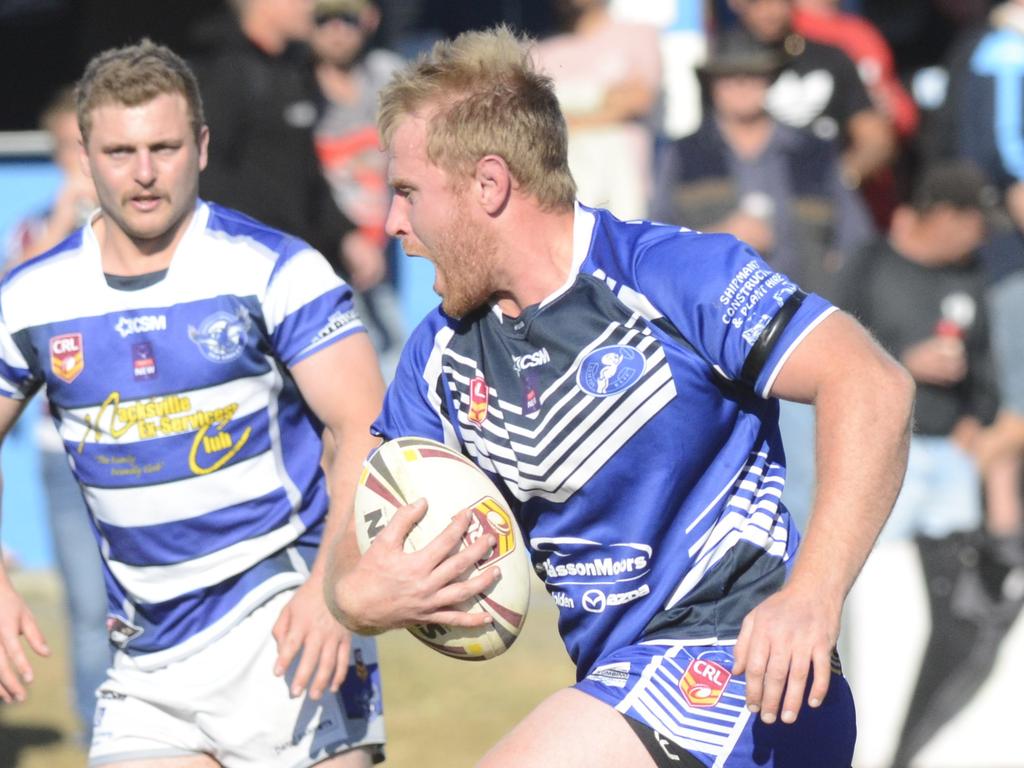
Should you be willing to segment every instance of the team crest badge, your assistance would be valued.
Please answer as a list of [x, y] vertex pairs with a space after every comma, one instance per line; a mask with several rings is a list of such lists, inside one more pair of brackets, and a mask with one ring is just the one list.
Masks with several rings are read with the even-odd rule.
[[234, 314], [222, 311], [215, 312], [202, 320], [198, 328], [188, 325], [188, 336], [197, 346], [204, 357], [212, 362], [225, 363], [238, 358], [244, 350], [252, 324], [252, 320], [247, 310], [240, 306]]
[[691, 661], [679, 683], [681, 692], [689, 704], [695, 707], [712, 707], [718, 703], [731, 677], [731, 673], [724, 667], [710, 660], [697, 658]]
[[634, 386], [641, 378], [646, 366], [646, 360], [642, 353], [631, 347], [623, 345], [601, 347], [588, 354], [581, 364], [577, 376], [578, 385], [587, 393], [599, 397], [615, 395]]
[[485, 380], [481, 375], [473, 378], [470, 384], [470, 400], [468, 417], [473, 423], [482, 424], [485, 420], [487, 415], [489, 395], [488, 391], [488, 387]]
[[49, 343], [51, 367], [52, 372], [66, 383], [71, 383], [84, 371], [84, 347], [82, 333], [69, 333], [51, 337]]

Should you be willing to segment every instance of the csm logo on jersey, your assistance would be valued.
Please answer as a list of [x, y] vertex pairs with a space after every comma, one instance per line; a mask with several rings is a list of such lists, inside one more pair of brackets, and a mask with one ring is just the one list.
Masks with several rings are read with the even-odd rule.
[[52, 373], [67, 383], [74, 381], [84, 371], [84, 348], [83, 337], [81, 333], [69, 333], [56, 336], [50, 338], [49, 344]]
[[545, 347], [532, 353], [512, 357], [515, 371], [519, 373], [527, 369], [544, 365], [550, 363], [551, 359], [548, 351]]
[[115, 326], [115, 330], [123, 339], [132, 334], [160, 331], [165, 331], [167, 327], [166, 315], [160, 315], [144, 315], [132, 317], [120, 316]]

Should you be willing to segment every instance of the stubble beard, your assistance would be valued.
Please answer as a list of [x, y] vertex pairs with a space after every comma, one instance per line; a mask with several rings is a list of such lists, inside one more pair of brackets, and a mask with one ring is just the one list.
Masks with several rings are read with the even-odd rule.
[[488, 301], [497, 288], [494, 284], [492, 271], [499, 245], [495, 235], [470, 219], [460, 207], [456, 210], [449, 225], [439, 238], [435, 256], [435, 267], [443, 277], [442, 310], [451, 317], [462, 318]]

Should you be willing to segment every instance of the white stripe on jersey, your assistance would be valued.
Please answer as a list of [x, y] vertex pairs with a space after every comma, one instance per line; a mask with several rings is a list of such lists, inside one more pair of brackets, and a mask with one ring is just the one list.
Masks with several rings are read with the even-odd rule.
[[[714, 526], [708, 529], [689, 549], [688, 554], [694, 561], [665, 605], [665, 610], [673, 607], [700, 583], [704, 575], [728, 553], [738, 541], [746, 541], [764, 549], [772, 556], [785, 557], [788, 540], [788, 530], [778, 517], [778, 508], [783, 482], [782, 468], [775, 464], [769, 465], [767, 474], [758, 466], [749, 464], [736, 475], [723, 492], [718, 494], [714, 503], [726, 492], [733, 492], [723, 505], [724, 511]], [[739, 490], [755, 493], [752, 500], [736, 494]], [[758, 482], [748, 480], [751, 476], [763, 478]], [[764, 457], [764, 453], [757, 453], [752, 460]]]
[[222, 468], [210, 474], [192, 477], [172, 482], [138, 487], [108, 488], [84, 487], [83, 493], [97, 520], [107, 524], [122, 527], [168, 523], [197, 517], [230, 506], [250, 501], [282, 487], [282, 481], [277, 460], [270, 450], [259, 455]]
[[[305, 576], [297, 572], [286, 572], [274, 575], [263, 582], [255, 589], [248, 593], [222, 617], [179, 644], [166, 650], [131, 657], [131, 663], [140, 670], [147, 671], [161, 668], [202, 648], [226, 634], [236, 623], [270, 598], [282, 591], [299, 586], [305, 581]], [[127, 603], [131, 608], [131, 612], [125, 612], [129, 621], [133, 621], [134, 607]]]
[[171, 565], [151, 566], [132, 566], [113, 560], [108, 560], [108, 566], [119, 583], [138, 601], [149, 603], [158, 603], [170, 600], [188, 592], [215, 585], [246, 570], [295, 540], [303, 531], [301, 522], [297, 528], [292, 520], [288, 523], [264, 535], [242, 541], [198, 558]]
[[[283, 265], [266, 288], [267, 297], [264, 302], [264, 317], [269, 333], [273, 333], [292, 308], [310, 303], [334, 287], [334, 274], [324, 257], [312, 249], [306, 249], [295, 254]], [[296, 273], [302, 277], [290, 277], [291, 273]]]

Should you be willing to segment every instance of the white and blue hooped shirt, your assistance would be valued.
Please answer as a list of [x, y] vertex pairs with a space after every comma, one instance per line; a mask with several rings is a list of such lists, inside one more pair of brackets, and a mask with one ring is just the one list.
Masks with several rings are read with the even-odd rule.
[[[273, 594], [303, 582], [316, 551], [327, 510], [326, 486], [320, 464], [322, 426], [304, 403], [287, 368], [362, 328], [349, 290], [320, 255], [303, 242], [223, 207], [200, 201], [163, 279], [126, 291], [107, 285], [93, 228], [88, 225], [48, 253], [10, 272], [0, 285], [0, 395], [24, 400], [44, 385], [73, 472], [82, 487], [105, 564], [112, 642], [151, 668], [185, 655], [214, 639]], [[338, 393], [361, 383], [341, 381]]]
[[782, 583], [799, 538], [780, 500], [785, 473], [776, 402], [767, 395], [791, 350], [834, 308], [818, 296], [805, 294], [785, 276], [772, 270], [748, 247], [729, 235], [707, 235], [649, 222], [621, 222], [604, 210], [576, 207], [573, 272], [561, 290], [516, 318], [505, 317], [496, 307], [486, 307], [459, 322], [437, 310], [423, 321], [407, 344], [374, 432], [386, 438], [425, 435], [464, 452], [494, 479], [510, 503], [528, 542], [534, 566], [560, 610], [559, 629], [581, 678], [613, 650], [645, 640], [672, 638], [704, 644], [735, 638], [745, 613]]

